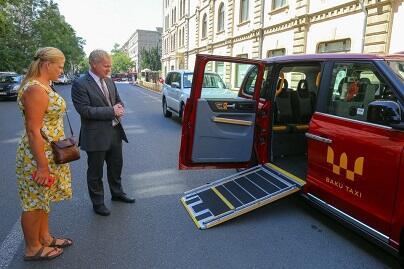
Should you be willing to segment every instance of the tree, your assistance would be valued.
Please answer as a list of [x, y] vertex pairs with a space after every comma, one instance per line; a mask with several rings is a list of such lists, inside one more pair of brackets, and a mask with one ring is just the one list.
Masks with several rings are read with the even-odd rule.
[[[60, 13], [57, 4], [51, 2], [47, 4], [40, 10], [38, 18], [34, 21], [34, 28], [38, 35], [38, 43], [41, 47], [50, 46], [56, 47], [62, 50], [66, 57], [65, 70], [74, 73], [75, 69], [84, 56], [83, 46], [86, 42], [81, 38], [76, 36], [74, 29], [68, 24]], [[52, 30], [50, 29], [49, 25], [52, 25]]]
[[142, 48], [140, 52], [140, 57], [139, 61], [140, 69], [144, 69], [147, 68], [156, 71], [161, 70], [161, 55], [158, 46], [148, 49]]
[[83, 73], [90, 69], [89, 62], [89, 61], [88, 57], [83, 57], [80, 61], [75, 68], [74, 74], [75, 73]]
[[116, 50], [115, 47], [114, 48], [115, 50], [112, 50], [112, 56], [111, 54], [112, 60], [112, 74], [122, 73], [123, 72], [127, 72], [135, 66], [134, 62], [132, 60], [127, 53], [119, 50]]
[[73, 72], [84, 56], [83, 46], [86, 42], [81, 38], [76, 36], [74, 29], [68, 24], [60, 13], [57, 4], [47, 0], [0, 0], [0, 71], [11, 71], [24, 72], [26, 68], [31, 61], [36, 50], [41, 47], [50, 46], [56, 47], [60, 49], [64, 52], [66, 59], [65, 70]]

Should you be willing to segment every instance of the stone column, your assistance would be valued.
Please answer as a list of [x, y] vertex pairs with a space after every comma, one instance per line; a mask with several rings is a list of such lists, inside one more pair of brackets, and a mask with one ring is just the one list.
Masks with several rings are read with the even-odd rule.
[[262, 0], [254, 0], [253, 3], [253, 16], [252, 20], [253, 24], [253, 29], [251, 33], [253, 42], [252, 53], [251, 58], [254, 59], [258, 59], [262, 58], [262, 54], [261, 52], [263, 33], [262, 34], [263, 28], [262, 13], [265, 12], [264, 7], [262, 7]]
[[307, 0], [296, 0], [296, 12], [297, 18], [295, 22], [294, 28], [293, 47], [293, 54], [302, 54], [306, 53], [307, 34], [309, 26], [309, 20], [307, 16], [307, 15], [309, 11], [309, 1]]
[[393, 19], [393, 10], [392, 5], [390, 1], [380, 1], [370, 0], [368, 5], [366, 6], [367, 14], [365, 29], [365, 36], [364, 45], [363, 49], [364, 53], [387, 53], [388, 51], [390, 38]]
[[[225, 17], [226, 19], [225, 25], [226, 29], [226, 42], [225, 40], [226, 48], [226, 55], [228, 56], [232, 56], [233, 50], [232, 51], [233, 46], [233, 42], [234, 22], [234, 1], [236, 0], [228, 0], [227, 3], [227, 10], [226, 8], [227, 13]], [[225, 63], [225, 82], [231, 84], [231, 64], [229, 64]]]

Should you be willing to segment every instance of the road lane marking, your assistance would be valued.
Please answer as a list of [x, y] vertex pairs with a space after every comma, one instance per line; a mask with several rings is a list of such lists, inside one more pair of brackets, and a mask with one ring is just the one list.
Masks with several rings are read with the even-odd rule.
[[17, 221], [13, 226], [11, 231], [7, 236], [5, 240], [2, 243], [0, 247], [0, 269], [4, 269], [8, 267], [12, 261], [23, 239], [23, 236], [21, 227], [20, 220], [17, 220]]

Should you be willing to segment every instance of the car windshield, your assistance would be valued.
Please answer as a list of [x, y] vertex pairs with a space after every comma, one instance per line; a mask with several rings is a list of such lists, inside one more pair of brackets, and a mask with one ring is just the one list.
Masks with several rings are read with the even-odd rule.
[[19, 83], [21, 80], [21, 76], [0, 76], [0, 83]]
[[404, 61], [388, 61], [388, 64], [401, 80], [403, 83], [404, 81]]
[[[225, 83], [223, 81], [219, 75], [214, 73], [205, 73], [204, 75], [203, 88], [214, 88], [225, 89], [226, 87]], [[183, 76], [183, 82], [184, 88], [191, 88], [193, 76], [193, 73], [185, 73]]]

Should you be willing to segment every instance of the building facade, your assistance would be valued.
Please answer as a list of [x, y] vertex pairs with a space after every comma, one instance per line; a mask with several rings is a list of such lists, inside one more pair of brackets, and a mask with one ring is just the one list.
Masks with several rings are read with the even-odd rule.
[[404, 7], [403, 0], [264, 0], [163, 0], [163, 34], [162, 67], [164, 76], [168, 71], [175, 69], [189, 69], [193, 71], [196, 53], [201, 53], [228, 56], [236, 56], [257, 59], [286, 54], [301, 54], [337, 52], [364, 53], [392, 53], [404, 51], [404, 46], [399, 42], [400, 29], [404, 24]]
[[134, 61], [135, 65], [135, 72], [140, 72], [140, 67], [139, 63], [140, 53], [143, 48], [147, 50], [154, 47], [158, 47], [161, 54], [162, 46], [162, 28], [157, 26], [156, 31], [144, 30], [136, 30], [129, 39], [129, 40], [125, 42], [121, 49], [128, 53], [129, 57]]

